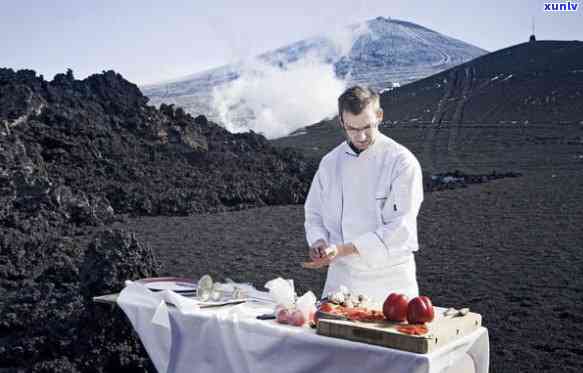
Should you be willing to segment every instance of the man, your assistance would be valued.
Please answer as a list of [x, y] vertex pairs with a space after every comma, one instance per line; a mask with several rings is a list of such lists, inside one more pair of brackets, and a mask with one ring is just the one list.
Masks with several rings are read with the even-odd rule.
[[365, 294], [382, 303], [391, 292], [400, 292], [412, 297], [419, 295], [413, 252], [418, 251], [417, 230], [417, 217], [423, 198], [423, 189], [421, 168], [415, 156], [403, 146], [378, 131], [383, 118], [379, 95], [365, 87], [355, 86], [346, 90], [338, 99], [339, 123], [347, 139], [323, 157], [311, 185], [305, 205], [305, 227], [311, 261], [306, 267], [315, 268], [329, 266], [323, 294], [324, 296], [344, 285], [354, 293]]

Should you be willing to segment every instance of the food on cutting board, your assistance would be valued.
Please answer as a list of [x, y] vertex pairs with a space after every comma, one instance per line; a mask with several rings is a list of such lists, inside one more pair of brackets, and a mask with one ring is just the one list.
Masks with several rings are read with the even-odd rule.
[[404, 325], [400, 325], [396, 326], [396, 330], [402, 333], [412, 335], [420, 335], [418, 336], [424, 335], [428, 333], [428, 328], [426, 325], [422, 324], [402, 324]]
[[430, 322], [434, 320], [435, 316], [434, 308], [430, 299], [426, 296], [419, 296], [412, 299], [409, 303], [407, 310], [407, 321], [411, 324], [422, 324]]
[[320, 305], [316, 314], [315, 321], [317, 322], [320, 317], [343, 319], [366, 322], [376, 322], [384, 320], [384, 316], [380, 310], [375, 309], [373, 301], [366, 295], [351, 293], [346, 287], [341, 286], [338, 291], [329, 293]]
[[468, 307], [464, 308], [458, 309], [451, 307], [446, 310], [443, 315], [446, 317], [460, 317], [469, 314], [470, 310]]
[[328, 294], [325, 299], [329, 302], [349, 308], [374, 308], [373, 302], [371, 298], [365, 295], [361, 294], [357, 294], [351, 293], [349, 289], [344, 286], [340, 286], [340, 288], [336, 291]]
[[384, 302], [383, 307], [383, 313], [386, 318], [391, 321], [396, 321], [401, 322], [407, 320], [407, 316], [409, 301], [408, 297], [406, 295], [397, 293], [391, 293]]
[[428, 333], [428, 328], [425, 324], [434, 320], [435, 316], [435, 312], [431, 300], [426, 296], [419, 296], [409, 300], [406, 295], [398, 293], [391, 293], [386, 299], [382, 305], [382, 310], [376, 309], [374, 302], [368, 296], [351, 293], [346, 287], [341, 286], [339, 290], [328, 294], [318, 308], [315, 318], [316, 324], [319, 318], [338, 319], [366, 322], [381, 322], [387, 320], [398, 324], [394, 327], [400, 332], [412, 335], [423, 335]]
[[410, 302], [404, 294], [391, 293], [384, 302], [383, 307], [383, 313], [387, 319], [391, 321], [402, 322], [406, 321], [410, 324], [424, 324], [433, 321], [435, 317], [435, 312], [430, 298], [426, 296], [420, 296], [413, 298]]
[[316, 313], [315, 322], [321, 317], [340, 319], [365, 322], [376, 322], [383, 321], [385, 318], [381, 311], [377, 310], [357, 307], [348, 307], [330, 302], [324, 302], [318, 309]]

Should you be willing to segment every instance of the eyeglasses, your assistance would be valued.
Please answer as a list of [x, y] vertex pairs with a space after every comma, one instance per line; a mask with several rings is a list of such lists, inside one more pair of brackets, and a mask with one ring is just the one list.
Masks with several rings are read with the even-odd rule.
[[377, 122], [378, 123], [370, 124], [366, 125], [365, 127], [359, 128], [352, 127], [346, 124], [343, 125], [343, 127], [348, 134], [354, 135], [362, 132], [367, 133], [378, 127], [379, 123]]

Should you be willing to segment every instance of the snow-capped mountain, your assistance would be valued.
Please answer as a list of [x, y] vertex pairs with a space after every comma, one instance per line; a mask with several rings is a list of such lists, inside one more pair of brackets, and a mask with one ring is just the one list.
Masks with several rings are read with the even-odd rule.
[[[324, 35], [306, 39], [258, 56], [252, 61], [246, 61], [201, 72], [170, 83], [157, 84], [140, 87], [152, 104], [166, 103], [181, 106], [193, 115], [203, 114], [216, 121], [233, 131], [252, 129], [272, 137], [284, 135], [301, 126], [313, 123], [329, 115], [334, 114], [336, 97], [346, 85], [357, 83], [369, 85], [381, 91], [423, 78], [487, 53], [481, 49], [410, 22], [378, 17], [361, 24], [350, 25], [344, 29]], [[304, 104], [298, 103], [298, 95], [305, 100]], [[282, 100], [287, 104], [279, 106]], [[326, 99], [330, 104], [324, 104]]]

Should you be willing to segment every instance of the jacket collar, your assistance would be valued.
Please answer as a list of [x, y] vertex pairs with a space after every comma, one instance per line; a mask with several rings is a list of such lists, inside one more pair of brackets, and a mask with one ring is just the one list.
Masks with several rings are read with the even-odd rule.
[[375, 142], [369, 146], [366, 150], [358, 152], [356, 150], [347, 140], [344, 141], [343, 146], [343, 152], [347, 155], [353, 157], [367, 157], [375, 153], [379, 147], [379, 143], [385, 141], [385, 136], [380, 132], [375, 139]]

